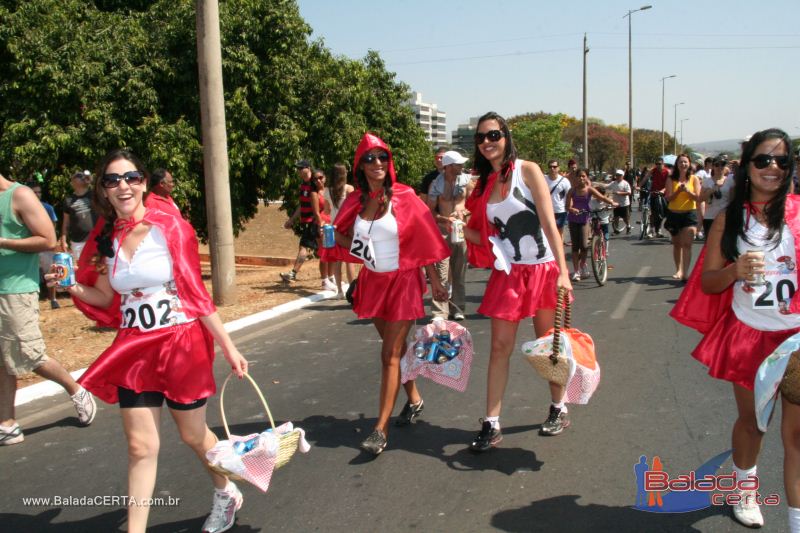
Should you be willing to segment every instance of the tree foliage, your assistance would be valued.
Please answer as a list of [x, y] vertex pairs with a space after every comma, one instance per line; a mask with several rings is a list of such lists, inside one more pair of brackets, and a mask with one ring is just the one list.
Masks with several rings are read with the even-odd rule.
[[[0, 159], [5, 170], [13, 166], [12, 177], [24, 179], [37, 170], [50, 169], [51, 187], [65, 188], [70, 172], [90, 166], [111, 149], [125, 145], [140, 155], [150, 168], [167, 167], [178, 180], [177, 198], [192, 203], [192, 220], [202, 237], [206, 228], [194, 2], [167, 0], [32, 0], [24, 1], [0, 0], [0, 133]], [[431, 151], [406, 102], [410, 94], [373, 51], [360, 61], [333, 56], [322, 41], [309, 41], [310, 27], [303, 21], [294, 0], [232, 0], [220, 3], [223, 69], [233, 219], [236, 232], [254, 215], [260, 199], [294, 198], [296, 183], [292, 164], [302, 156], [323, 167], [351, 159], [360, 136], [368, 129], [380, 134], [394, 150], [401, 179], [417, 180], [429, 163]]]
[[550, 159], [568, 159], [571, 155], [571, 148], [569, 143], [563, 140], [563, 132], [565, 127], [569, 122], [569, 117], [560, 113], [554, 115], [542, 112], [511, 117], [508, 122], [511, 129], [514, 142], [520, 157], [524, 159], [534, 161], [543, 166]]

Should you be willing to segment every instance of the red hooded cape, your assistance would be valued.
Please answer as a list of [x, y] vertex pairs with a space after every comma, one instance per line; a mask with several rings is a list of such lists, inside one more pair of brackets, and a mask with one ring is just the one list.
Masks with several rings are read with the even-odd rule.
[[[167, 213], [153, 207], [150, 198], [156, 195], [149, 195], [143, 221], [159, 228], [166, 237], [169, 252], [173, 262], [173, 273], [177, 290], [184, 312], [188, 318], [196, 318], [213, 314], [216, 309], [203, 283], [199, 266], [198, 244], [193, 227], [178, 214]], [[90, 234], [80, 257], [76, 274], [76, 280], [85, 285], [94, 286], [99, 275], [91, 259], [98, 253], [96, 238], [105, 223], [102, 217]], [[113, 303], [105, 309], [90, 305], [73, 296], [73, 302], [87, 317], [97, 322], [98, 326], [118, 328], [121, 324], [120, 295], [115, 293]]]
[[[362, 137], [355, 154], [353, 169], [354, 175], [364, 154], [374, 148], [381, 148], [389, 154], [388, 172], [392, 180], [392, 213], [397, 220], [399, 236], [399, 270], [406, 270], [432, 264], [442, 260], [451, 254], [429, 209], [417, 196], [413, 188], [397, 182], [392, 154], [387, 145], [377, 136], [368, 132]], [[334, 222], [338, 232], [344, 235], [351, 235], [356, 217], [362, 209], [360, 201], [361, 191], [357, 188], [354, 192], [349, 194], [343, 203]], [[343, 261], [357, 263], [362, 262], [350, 254], [349, 250], [337, 244], [334, 248], [322, 248], [322, 259], [328, 261]]]
[[[733, 296], [733, 284], [720, 294], [707, 294], [702, 291], [701, 280], [706, 250], [704, 246], [686, 285], [678, 301], [670, 312], [670, 316], [678, 322], [699, 332], [705, 334], [714, 326], [731, 307]], [[794, 239], [796, 265], [800, 257], [800, 197], [788, 194], [785, 205], [785, 221]], [[791, 299], [790, 312], [795, 313], [800, 313], [800, 290]]]
[[466, 225], [467, 228], [479, 230], [482, 244], [478, 245], [467, 241], [468, 262], [477, 268], [493, 268], [495, 258], [492, 252], [492, 247], [488, 239], [492, 235], [496, 233], [496, 229], [488, 221], [486, 215], [486, 208], [494, 186], [501, 171], [507, 176], [514, 170], [516, 161], [512, 160], [500, 171], [492, 172], [488, 177], [485, 187], [481, 191], [476, 187], [468, 199], [465, 206], [471, 214], [470, 218]]

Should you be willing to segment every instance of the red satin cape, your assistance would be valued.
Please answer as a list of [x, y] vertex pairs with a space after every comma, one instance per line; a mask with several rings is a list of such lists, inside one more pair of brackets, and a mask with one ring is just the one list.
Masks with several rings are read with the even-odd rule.
[[516, 161], [511, 161], [499, 171], [493, 172], [488, 176], [486, 184], [482, 191], [475, 188], [466, 203], [466, 208], [470, 211], [471, 215], [465, 227], [480, 231], [481, 245], [467, 241], [467, 258], [469, 263], [478, 268], [493, 268], [495, 258], [488, 237], [496, 233], [496, 229], [489, 223], [486, 213], [486, 208], [494, 186], [501, 172], [509, 178], [515, 167]]

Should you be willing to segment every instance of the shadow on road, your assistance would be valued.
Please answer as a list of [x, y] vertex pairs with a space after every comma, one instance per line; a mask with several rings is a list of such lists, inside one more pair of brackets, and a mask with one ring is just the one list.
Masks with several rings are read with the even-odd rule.
[[[107, 532], [122, 531], [121, 527], [126, 520], [126, 509], [119, 509], [85, 519], [68, 522], [54, 522], [60, 513], [62, 509], [49, 509], [35, 515], [27, 515], [12, 513], [0, 513], [0, 521], [3, 525], [3, 531], [45, 531], [59, 533], [84, 533], [90, 531], [102, 531]], [[203, 524], [198, 524], [196, 531]], [[175, 528], [168, 531], [177, 531]]]
[[491, 518], [491, 525], [500, 530], [510, 532], [553, 531], [587, 532], [606, 531], [633, 532], [647, 531], [649, 532], [700, 531], [692, 525], [711, 516], [725, 514], [725, 508], [713, 506], [705, 510], [687, 513], [662, 514], [638, 511], [628, 507], [617, 507], [594, 504], [584, 505], [577, 504], [580, 495], [564, 495], [533, 502], [528, 506], [500, 511]]
[[24, 432], [27, 437], [43, 431], [58, 427], [82, 427], [79, 423], [77, 417], [64, 417], [64, 418], [45, 424], [39, 426], [25, 427]]

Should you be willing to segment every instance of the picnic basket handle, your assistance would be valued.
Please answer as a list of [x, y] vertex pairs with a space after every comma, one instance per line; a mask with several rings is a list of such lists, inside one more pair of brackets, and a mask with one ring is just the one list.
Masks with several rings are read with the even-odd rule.
[[[220, 396], [220, 412], [223, 425], [227, 438], [230, 439], [231, 435], [229, 429], [224, 408], [224, 399], [226, 387], [229, 381], [235, 374], [232, 371], [226, 378], [221, 389]], [[250, 377], [248, 373], [243, 373], [244, 376], [251, 384], [260, 398], [263, 407], [268, 417], [272, 429], [275, 430], [275, 424], [270, 410], [264, 396], [256, 382]]]
[[554, 366], [558, 363], [558, 357], [561, 339], [560, 332], [565, 323], [565, 310], [569, 317], [569, 308], [565, 308], [565, 300], [568, 300], [568, 291], [564, 288], [559, 288], [556, 305], [552, 345], [553, 349], [552, 353], [549, 358]]

